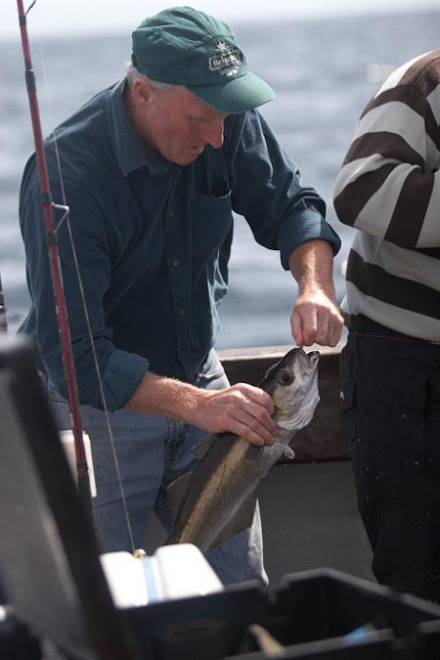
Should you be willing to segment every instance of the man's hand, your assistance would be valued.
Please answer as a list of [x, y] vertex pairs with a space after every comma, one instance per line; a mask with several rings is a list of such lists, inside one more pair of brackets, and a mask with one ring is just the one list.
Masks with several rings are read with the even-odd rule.
[[255, 445], [272, 445], [277, 428], [271, 417], [274, 411], [273, 401], [270, 395], [261, 389], [245, 383], [239, 383], [222, 390], [204, 390], [184, 382], [147, 372], [126, 407], [135, 411], [166, 416], [185, 422], [214, 433], [227, 432], [235, 433]]
[[297, 345], [301, 346], [316, 343], [323, 345], [335, 346], [340, 338], [343, 326], [343, 319], [335, 304], [335, 294], [332, 275], [333, 253], [330, 244], [321, 240], [313, 240], [305, 243], [296, 248], [290, 255], [289, 262], [290, 269], [299, 286], [299, 293], [291, 317], [291, 323], [292, 335]]
[[267, 444], [272, 446], [277, 428], [271, 417], [274, 411], [273, 401], [269, 394], [261, 389], [245, 383], [239, 383], [223, 390], [204, 391], [195, 411], [195, 419], [192, 423], [209, 431], [216, 432], [228, 431], [243, 437], [251, 443], [257, 445]]
[[297, 299], [291, 317], [291, 323], [292, 335], [295, 341], [298, 346], [308, 346], [314, 343], [326, 346], [335, 346], [338, 342], [340, 338], [343, 326], [343, 320], [334, 302], [326, 296], [322, 289], [312, 293], [302, 293]]

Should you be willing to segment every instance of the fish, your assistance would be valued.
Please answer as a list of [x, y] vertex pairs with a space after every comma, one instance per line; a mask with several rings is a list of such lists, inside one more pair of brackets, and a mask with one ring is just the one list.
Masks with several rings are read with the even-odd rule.
[[194, 470], [179, 477], [169, 485], [167, 492], [173, 523], [171, 531], [164, 544], [192, 543], [205, 553], [210, 549], [251, 526], [254, 516], [257, 499], [258, 486], [269, 470], [283, 455], [289, 458], [295, 457], [290, 443], [295, 432], [307, 425], [311, 420], [319, 400], [318, 381], [319, 351], [306, 352], [301, 347], [295, 347], [269, 368], [259, 386], [271, 395], [274, 405], [273, 419], [278, 427], [273, 445], [255, 446], [240, 436], [230, 433], [218, 434], [210, 437], [193, 449], [199, 460]]

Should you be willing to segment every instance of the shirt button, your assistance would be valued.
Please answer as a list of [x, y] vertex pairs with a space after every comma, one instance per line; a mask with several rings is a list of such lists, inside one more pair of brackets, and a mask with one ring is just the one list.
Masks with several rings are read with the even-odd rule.
[[185, 316], [185, 312], [186, 313], [184, 308], [179, 308], [178, 310], [178, 314], [181, 316]]
[[180, 266], [181, 265], [181, 261], [179, 259], [175, 259], [172, 261], [172, 265], [176, 267]]

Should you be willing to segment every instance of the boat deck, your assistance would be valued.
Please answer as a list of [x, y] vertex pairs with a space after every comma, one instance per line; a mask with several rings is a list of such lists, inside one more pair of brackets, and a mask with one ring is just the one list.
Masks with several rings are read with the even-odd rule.
[[[282, 577], [290, 573], [324, 567], [332, 567], [361, 578], [373, 580], [370, 568], [371, 552], [357, 509], [351, 465], [348, 460], [275, 465], [261, 484], [260, 503], [263, 530], [265, 565], [271, 585], [276, 586]], [[151, 522], [146, 537], [146, 550], [152, 552], [163, 542], [165, 535], [161, 525], [155, 517]]]

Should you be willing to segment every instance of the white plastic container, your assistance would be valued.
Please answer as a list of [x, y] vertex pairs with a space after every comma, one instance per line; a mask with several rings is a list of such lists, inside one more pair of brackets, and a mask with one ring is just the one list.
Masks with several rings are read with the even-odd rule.
[[[75, 482], [78, 483], [76, 456], [74, 440], [74, 435], [72, 430], [64, 430], [60, 432], [60, 438], [66, 454]], [[90, 440], [89, 436], [83, 432], [83, 439], [87, 464], [89, 471], [89, 477], [91, 494], [92, 498], [97, 496], [96, 486]]]
[[120, 608], [141, 606], [153, 603], [222, 591], [224, 587], [214, 571], [204, 556], [196, 546], [189, 544], [178, 544], [159, 547], [153, 556], [144, 556], [136, 557], [127, 552], [115, 552], [103, 554], [100, 558], [115, 605]]

